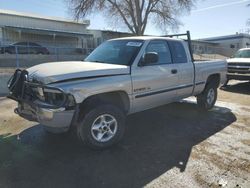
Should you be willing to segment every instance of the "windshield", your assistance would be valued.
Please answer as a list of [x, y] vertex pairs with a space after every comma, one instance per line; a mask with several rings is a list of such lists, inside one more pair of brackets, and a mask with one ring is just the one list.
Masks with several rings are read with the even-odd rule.
[[143, 40], [113, 40], [105, 42], [95, 49], [84, 61], [105, 63], [123, 65], [129, 65], [131, 64], [138, 53], [143, 43]]
[[234, 56], [236, 58], [250, 58], [250, 49], [246, 49], [248, 50], [240, 50], [237, 52], [236, 53]]

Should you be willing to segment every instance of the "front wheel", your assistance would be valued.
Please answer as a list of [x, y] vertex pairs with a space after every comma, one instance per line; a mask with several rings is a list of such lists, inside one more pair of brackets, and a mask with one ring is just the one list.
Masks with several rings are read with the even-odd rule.
[[203, 92], [197, 96], [197, 102], [198, 106], [201, 110], [205, 110], [205, 111], [209, 110], [213, 108], [217, 99], [217, 88], [215, 86], [208, 84], [205, 88]]
[[77, 129], [77, 133], [79, 140], [93, 148], [100, 149], [106, 148], [117, 143], [122, 137], [124, 133], [125, 125], [125, 114], [117, 107], [113, 105], [101, 105], [99, 106], [94, 108], [86, 113], [80, 123], [78, 124]]

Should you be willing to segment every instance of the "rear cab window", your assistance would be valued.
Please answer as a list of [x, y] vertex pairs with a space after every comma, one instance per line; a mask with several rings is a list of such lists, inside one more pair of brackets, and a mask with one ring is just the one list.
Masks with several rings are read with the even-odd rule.
[[171, 51], [172, 55], [173, 63], [186, 63], [188, 62], [187, 57], [187, 55], [184, 47], [182, 43], [178, 41], [168, 41]]

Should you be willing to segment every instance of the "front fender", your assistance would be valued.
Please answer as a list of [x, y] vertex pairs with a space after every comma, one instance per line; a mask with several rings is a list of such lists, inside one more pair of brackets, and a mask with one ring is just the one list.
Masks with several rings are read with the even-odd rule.
[[128, 94], [128, 96], [132, 95], [132, 88], [131, 79], [130, 75], [121, 75], [117, 76], [114, 76], [97, 78], [72, 81], [59, 83], [51, 84], [50, 85], [61, 89], [66, 93], [72, 94], [74, 97], [77, 104], [81, 103], [87, 98], [94, 95], [111, 92], [118, 91], [123, 91]]

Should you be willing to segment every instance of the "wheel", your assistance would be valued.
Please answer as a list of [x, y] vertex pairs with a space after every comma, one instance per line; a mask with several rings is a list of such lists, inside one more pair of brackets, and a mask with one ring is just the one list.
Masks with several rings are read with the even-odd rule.
[[100, 106], [92, 108], [92, 109], [85, 113], [85, 114], [80, 123], [76, 126], [77, 131], [77, 135], [80, 140], [81, 141], [91, 147], [97, 149], [103, 149], [115, 144], [119, 142], [122, 137], [124, 133], [125, 125], [125, 114], [117, 107], [113, 105], [100, 105]]
[[217, 88], [214, 86], [210, 84], [208, 84], [205, 88], [203, 92], [199, 95], [197, 97], [197, 102], [198, 106], [201, 110], [205, 110], [205, 111], [209, 110], [213, 108], [215, 103], [217, 99]]

